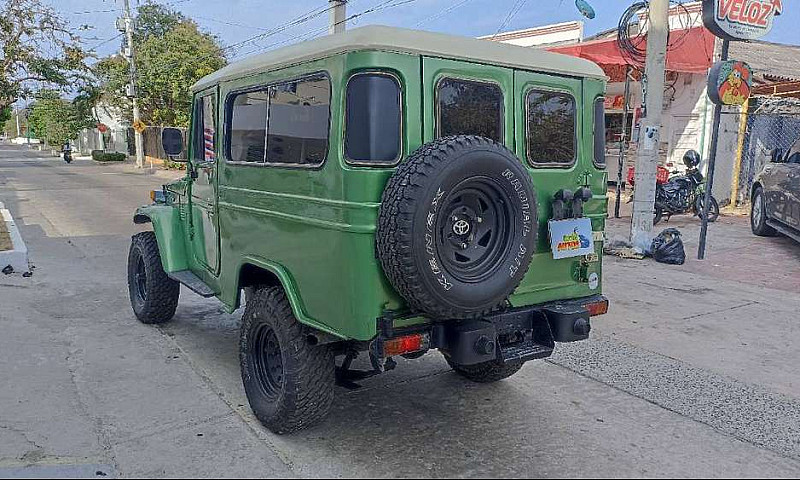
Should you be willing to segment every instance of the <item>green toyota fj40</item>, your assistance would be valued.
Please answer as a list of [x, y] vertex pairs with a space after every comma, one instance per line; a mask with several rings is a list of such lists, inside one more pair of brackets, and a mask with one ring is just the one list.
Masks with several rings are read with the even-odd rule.
[[[217, 297], [231, 313], [244, 303], [240, 345], [241, 376], [251, 407], [261, 422], [277, 434], [306, 427], [322, 419], [331, 407], [335, 383], [344, 385], [395, 366], [394, 357], [414, 358], [438, 348], [455, 372], [478, 383], [509, 378], [527, 361], [550, 356], [556, 343], [587, 339], [591, 316], [605, 313], [609, 303], [601, 294], [601, 246], [607, 205], [604, 163], [604, 72], [594, 64], [574, 57], [482, 40], [385, 27], [365, 27], [258, 55], [227, 66], [195, 84], [186, 176], [153, 193], [154, 202], [135, 211], [134, 223], [152, 223], [152, 230], [133, 236], [128, 262], [130, 299], [137, 318], [145, 323], [163, 323], [174, 317], [181, 284], [201, 295]], [[179, 155], [183, 144], [180, 131], [165, 128], [162, 140], [166, 154]], [[368, 352], [373, 368], [354, 372], [351, 361], [361, 352]]]

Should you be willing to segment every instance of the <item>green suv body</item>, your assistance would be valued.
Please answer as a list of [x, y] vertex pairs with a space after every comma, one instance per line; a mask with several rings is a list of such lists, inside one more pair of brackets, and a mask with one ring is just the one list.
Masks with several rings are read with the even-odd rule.
[[[173, 317], [179, 281], [201, 295], [217, 297], [231, 313], [246, 301], [242, 338], [242, 374], [251, 404], [261, 420], [276, 432], [292, 431], [321, 419], [330, 404], [333, 378], [348, 385], [351, 361], [360, 352], [369, 351], [375, 373], [393, 366], [392, 356], [412, 357], [439, 347], [456, 371], [479, 382], [502, 378], [516, 371], [525, 360], [549, 355], [554, 342], [586, 339], [591, 314], [604, 313], [608, 303], [602, 295], [602, 236], [607, 207], [603, 120], [604, 73], [592, 62], [538, 50], [473, 39], [384, 27], [365, 27], [244, 59], [207, 76], [195, 85], [192, 124], [184, 143], [188, 144], [187, 175], [158, 192], [153, 204], [138, 208], [133, 221], [152, 224], [152, 233], [134, 240], [128, 265], [133, 307], [140, 319], [153, 324]], [[316, 392], [312, 406], [302, 402], [297, 390]], [[307, 351], [295, 359], [287, 348], [299, 341]], [[167, 130], [164, 149], [174, 148], [175, 132]], [[317, 379], [303, 373], [304, 364], [319, 374]]]

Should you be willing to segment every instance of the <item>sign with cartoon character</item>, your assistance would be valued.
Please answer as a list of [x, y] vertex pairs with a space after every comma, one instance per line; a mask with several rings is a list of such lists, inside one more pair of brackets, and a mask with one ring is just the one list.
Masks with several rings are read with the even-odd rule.
[[549, 221], [549, 228], [551, 248], [552, 254], [554, 259], [560, 259], [592, 254], [595, 253], [592, 239], [593, 237], [591, 222], [589, 218], [584, 217], [580, 218], [563, 220], [553, 220]]
[[769, 33], [772, 28], [774, 16], [782, 14], [782, 0], [703, 0], [702, 8], [704, 26], [717, 36], [727, 40], [755, 40]]
[[748, 64], [744, 62], [731, 60], [716, 63], [709, 72], [707, 89], [710, 100], [714, 103], [720, 105], [742, 105], [749, 98], [752, 85], [752, 72]]

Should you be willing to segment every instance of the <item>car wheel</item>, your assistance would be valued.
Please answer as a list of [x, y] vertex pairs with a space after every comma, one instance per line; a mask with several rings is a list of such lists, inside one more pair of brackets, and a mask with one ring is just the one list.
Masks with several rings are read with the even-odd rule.
[[454, 372], [471, 381], [478, 383], [490, 383], [505, 379], [517, 373], [521, 368], [523, 363], [519, 362], [509, 363], [505, 363], [497, 360], [473, 365], [460, 365], [453, 362], [445, 354], [445, 359]]
[[153, 231], [149, 231], [133, 235], [128, 258], [128, 287], [131, 304], [136, 317], [144, 324], [160, 324], [172, 320], [178, 304], [180, 289], [179, 282], [169, 278], [163, 269], [156, 236]]
[[247, 398], [255, 415], [263, 425], [273, 432], [279, 434], [289, 433], [309, 427], [323, 420], [328, 413], [333, 402], [335, 374], [335, 361], [333, 351], [327, 346], [313, 345], [309, 340], [305, 327], [296, 320], [283, 289], [278, 287], [252, 288], [252, 295], [248, 295], [240, 333], [240, 361], [242, 378]]
[[501, 144], [479, 136], [454, 136], [436, 140], [420, 148], [400, 165], [387, 184], [382, 197], [376, 243], [378, 257], [389, 281], [411, 307], [435, 318], [446, 319], [479, 318], [505, 303], [507, 298], [520, 283], [530, 264], [537, 234], [536, 198], [529, 174], [519, 159]]
[[767, 219], [766, 210], [766, 203], [762, 188], [757, 187], [754, 193], [751, 204], [751, 214], [750, 218], [751, 222], [751, 229], [754, 234], [760, 236], [774, 236], [777, 232], [766, 223]]

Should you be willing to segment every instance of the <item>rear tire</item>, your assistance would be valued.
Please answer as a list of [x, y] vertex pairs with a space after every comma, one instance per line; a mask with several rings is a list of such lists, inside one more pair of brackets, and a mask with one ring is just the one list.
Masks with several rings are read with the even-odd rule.
[[458, 365], [445, 355], [445, 359], [454, 372], [471, 381], [478, 383], [491, 383], [505, 379], [517, 373], [521, 368], [524, 363], [504, 363], [500, 361], [493, 361], [472, 365]]
[[754, 234], [758, 236], [775, 236], [777, 232], [767, 224], [766, 203], [762, 188], [756, 187], [751, 204], [751, 215], [750, 217], [751, 229]]
[[283, 289], [279, 287], [253, 288], [248, 294], [240, 332], [240, 360], [242, 379], [247, 397], [254, 414], [263, 425], [276, 434], [289, 433], [309, 427], [322, 421], [329, 412], [334, 396], [335, 366], [334, 354], [328, 346], [316, 346], [309, 344], [306, 328], [297, 321]]
[[128, 258], [128, 282], [130, 301], [134, 312], [139, 321], [146, 324], [160, 324], [172, 320], [178, 304], [180, 289], [180, 283], [169, 278], [163, 269], [155, 232], [149, 231], [133, 235]]

